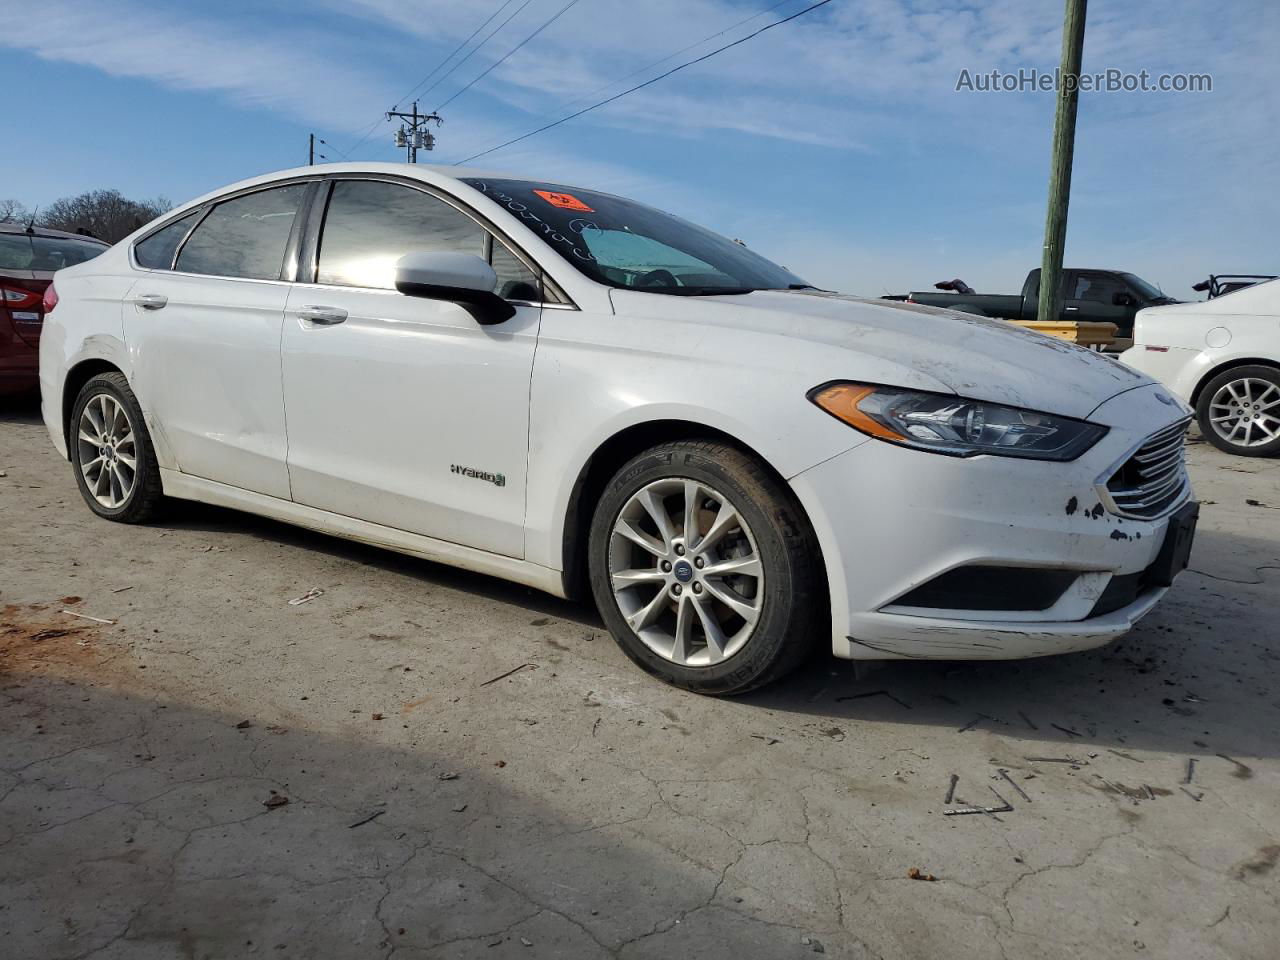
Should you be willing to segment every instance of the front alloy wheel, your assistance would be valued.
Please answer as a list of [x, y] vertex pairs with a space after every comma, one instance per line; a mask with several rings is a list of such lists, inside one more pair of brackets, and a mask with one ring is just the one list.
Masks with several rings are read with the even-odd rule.
[[799, 664], [816, 643], [828, 635], [829, 613], [819, 552], [807, 520], [787, 485], [755, 458], [729, 443], [689, 440], [662, 444], [642, 453], [623, 465], [606, 485], [595, 508], [588, 545], [590, 585], [601, 615], [624, 652], [644, 669], [669, 683], [702, 693], [721, 695], [743, 693], [779, 678]]
[[733, 656], [747, 643], [759, 619], [764, 595], [764, 573], [753, 533], [726, 496], [714, 488], [691, 478], [670, 478], [651, 482], [630, 497], [616, 520], [610, 540], [609, 567], [614, 600], [633, 630], [654, 653], [678, 665], [693, 667], [713, 665]]

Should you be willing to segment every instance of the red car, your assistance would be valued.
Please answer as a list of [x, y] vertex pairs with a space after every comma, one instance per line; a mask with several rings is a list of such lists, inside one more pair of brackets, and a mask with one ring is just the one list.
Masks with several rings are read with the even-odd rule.
[[108, 249], [108, 244], [90, 237], [18, 223], [0, 223], [0, 396], [29, 392], [38, 389], [38, 347], [44, 312], [42, 300], [56, 270], [92, 259]]

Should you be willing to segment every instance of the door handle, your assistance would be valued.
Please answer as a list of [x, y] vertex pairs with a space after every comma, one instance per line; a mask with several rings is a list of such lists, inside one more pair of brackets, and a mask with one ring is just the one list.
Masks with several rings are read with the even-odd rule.
[[141, 294], [133, 298], [133, 303], [140, 308], [148, 310], [158, 310], [164, 308], [167, 304], [167, 297], [160, 294]]
[[308, 305], [298, 308], [296, 315], [301, 319], [320, 325], [335, 325], [343, 322], [348, 318], [347, 310], [337, 307], [318, 305]]
[[1064, 306], [1064, 310], [1068, 312], [1078, 312], [1080, 307], [1075, 306]]

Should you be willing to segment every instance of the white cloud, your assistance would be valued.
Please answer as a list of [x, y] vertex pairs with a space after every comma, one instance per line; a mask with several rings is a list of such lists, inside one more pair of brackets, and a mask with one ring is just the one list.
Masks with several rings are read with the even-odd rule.
[[28, 50], [41, 58], [92, 67], [114, 76], [145, 79], [173, 89], [213, 91], [247, 107], [275, 110], [298, 120], [331, 126], [352, 127], [368, 119], [374, 108], [392, 97], [386, 80], [356, 65], [341, 49], [341, 38], [294, 30], [257, 30], [251, 25], [209, 16], [201, 17], [115, 0], [42, 0], [38, 16], [21, 4], [0, 4], [0, 45]]

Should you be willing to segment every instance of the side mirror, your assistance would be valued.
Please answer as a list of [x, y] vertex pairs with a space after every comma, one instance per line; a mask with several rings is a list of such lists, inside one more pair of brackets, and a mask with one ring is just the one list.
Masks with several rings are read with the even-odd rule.
[[395, 286], [398, 291], [408, 296], [455, 302], [467, 309], [478, 324], [489, 325], [502, 323], [515, 315], [515, 308], [495, 293], [498, 278], [492, 267], [477, 255], [451, 252], [414, 252], [402, 256], [396, 263]]
[[1114, 294], [1112, 300], [1113, 305], [1125, 307], [1137, 305], [1137, 299], [1130, 293], [1121, 291]]

